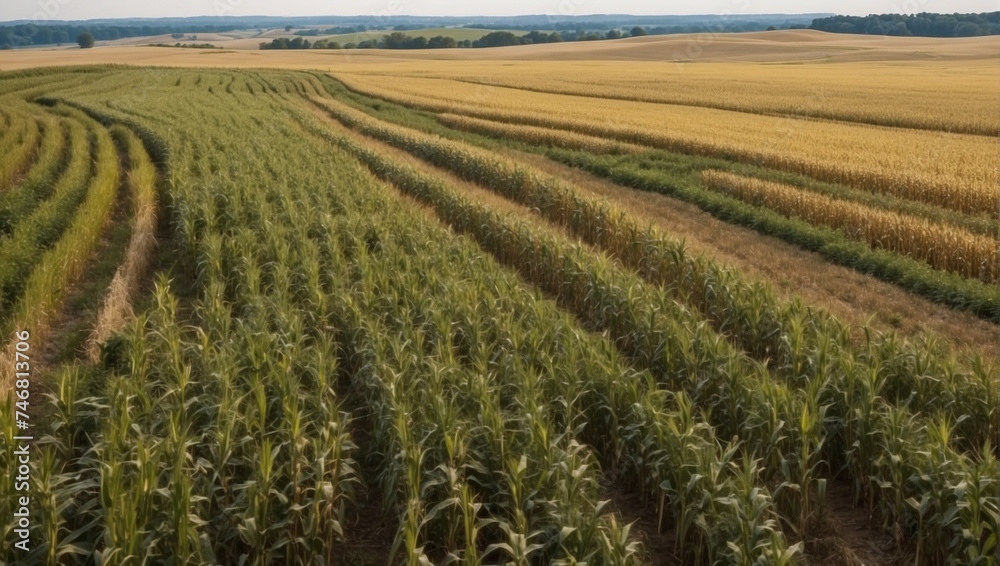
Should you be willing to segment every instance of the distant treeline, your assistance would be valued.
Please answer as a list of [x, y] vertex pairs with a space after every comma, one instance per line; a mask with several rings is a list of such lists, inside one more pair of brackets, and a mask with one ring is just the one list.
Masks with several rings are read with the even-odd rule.
[[364, 25], [359, 25], [355, 26], [341, 26], [333, 27], [322, 30], [315, 28], [301, 30], [294, 32], [295, 35], [308, 37], [322, 35], [332, 35], [352, 33], [358, 33], [368, 31], [375, 29], [386, 29], [383, 27], [374, 27], [374, 28]]
[[24, 46], [69, 43], [74, 43], [80, 33], [87, 32], [91, 33], [95, 40], [113, 40], [123, 38], [169, 34], [215, 33], [246, 29], [246, 24], [182, 26], [148, 26], [56, 25], [19, 24], [11, 26], [0, 26], [0, 48], [10, 48]]
[[260, 49], [355, 49], [423, 49], [446, 48], [472, 48], [495, 47], [531, 44], [552, 43], [567, 41], [588, 41], [646, 35], [648, 31], [640, 26], [636, 26], [627, 31], [611, 30], [602, 33], [582, 30], [567, 32], [544, 32], [535, 30], [519, 36], [509, 31], [493, 31], [476, 40], [457, 40], [451, 37], [441, 35], [428, 38], [421, 36], [410, 36], [400, 31], [395, 31], [383, 37], [348, 43], [341, 46], [338, 42], [322, 39], [314, 42], [298, 37], [293, 39], [279, 38], [260, 44]]
[[904, 36], [953, 37], [992, 35], [1000, 34], [1000, 11], [975, 14], [947, 14], [921, 13], [913, 15], [885, 14], [861, 17], [849, 16], [837, 16], [814, 19], [809, 29], [840, 33]]
[[282, 38], [275, 39], [270, 42], [261, 42], [258, 48], [262, 50], [283, 49], [339, 49], [342, 47], [337, 41], [330, 41], [323, 39], [312, 42], [302, 37], [295, 37], [294, 39]]
[[[430, 38], [406, 36], [403, 32], [417, 28], [454, 23], [452, 19], [415, 18], [397, 17], [402, 20], [413, 19], [422, 22], [395, 25], [389, 37], [344, 44], [345, 48], [372, 48], [413, 49], [451, 47], [487, 47], [548, 42], [611, 39], [636, 35], [635, 30], [651, 35], [686, 33], [711, 33], [761, 31], [767, 29], [800, 29], [808, 26], [800, 16], [763, 15], [735, 17], [672, 17], [676, 24], [666, 23], [667, 17], [648, 17], [648, 21], [660, 20], [661, 25], [626, 26], [615, 27], [613, 20], [591, 21], [591, 17], [547, 22], [545, 27], [552, 32], [540, 32], [538, 23], [518, 23], [525, 18], [501, 19], [504, 24], [465, 24], [466, 28], [495, 29], [501, 25], [507, 29], [528, 31], [523, 36], [506, 31], [494, 31], [477, 41], [461, 40], [440, 36]], [[172, 25], [117, 25], [97, 23], [56, 23], [46, 24], [24, 23], [0, 26], [0, 48], [14, 48], [23, 46], [72, 43], [81, 32], [90, 32], [97, 41], [167, 34], [219, 33], [237, 30], [269, 28], [281, 20], [250, 18], [251, 23], [228, 19], [226, 24], [185, 24], [183, 19], [166, 19]], [[1000, 34], [1000, 11], [974, 14], [949, 14], [921, 13], [913, 15], [886, 14], [863, 16], [832, 16], [812, 19], [807, 28], [826, 32], [903, 36], [958, 37]], [[387, 30], [383, 25], [357, 24], [297, 30], [294, 35], [306, 37]], [[266, 49], [328, 48], [337, 43], [323, 40], [297, 43], [281, 38], [260, 47]], [[291, 18], [285, 20], [306, 23], [311, 19]], [[187, 21], [204, 21], [204, 18], [192, 18]], [[345, 22], [355, 18], [340, 18]], [[294, 27], [286, 24], [286, 31]]]
[[[613, 28], [623, 31], [636, 27], [640, 27], [645, 30], [647, 35], [664, 35], [673, 34], [714, 32], [729, 33], [763, 31], [767, 29], [805, 29], [811, 20], [799, 21], [791, 18], [782, 20], [771, 18], [765, 18], [761, 20], [728, 20], [720, 16], [717, 21], [708, 20], [685, 23], [651, 26], [647, 25], [641, 26], [594, 26], [590, 25], [582, 27], [577, 22], [556, 22], [546, 27], [557, 32], [578, 36], [595, 33], [602, 34], [601, 29]], [[505, 29], [521, 31], [536, 30], [539, 26], [510, 26]], [[462, 26], [467, 29], [495, 29], [496, 26], [490, 26], [479, 24]]]

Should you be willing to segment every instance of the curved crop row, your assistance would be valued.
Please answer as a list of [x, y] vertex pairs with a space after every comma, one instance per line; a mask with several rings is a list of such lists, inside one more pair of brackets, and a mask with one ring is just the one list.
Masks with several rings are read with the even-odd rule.
[[700, 311], [715, 329], [754, 358], [771, 364], [780, 374], [794, 380], [810, 381], [822, 376], [825, 358], [843, 356], [857, 361], [856, 372], [887, 371], [893, 376], [890, 397], [919, 411], [944, 411], [956, 418], [968, 414], [961, 430], [968, 447], [977, 447], [1000, 431], [1000, 401], [995, 390], [989, 389], [992, 368], [979, 365], [963, 372], [955, 359], [942, 357], [937, 349], [899, 343], [892, 337], [873, 338], [861, 348], [853, 345], [844, 326], [821, 311], [779, 300], [770, 289], [743, 280], [737, 273], [701, 258], [687, 258], [683, 245], [654, 230], [640, 228], [628, 215], [582, 197], [552, 178], [469, 146], [381, 122], [342, 104], [328, 100], [319, 102], [337, 119], [362, 132], [403, 149], [533, 209], [552, 222], [568, 227], [575, 236], [609, 251], [625, 265], [637, 270], [646, 280], [661, 285]]
[[[70, 139], [72, 130], [66, 125], [65, 119], [50, 119], [46, 127], [36, 161], [22, 182], [6, 191], [0, 193], [0, 237], [10, 234], [19, 220], [26, 216], [37, 204], [48, 196], [64, 166], [68, 163], [71, 150], [67, 150], [67, 145], [73, 143]], [[83, 128], [78, 128], [77, 147], [85, 146], [87, 142]]]
[[554, 149], [546, 153], [548, 157], [564, 164], [579, 168], [631, 188], [661, 193], [690, 202], [721, 220], [754, 229], [760, 233], [778, 238], [809, 251], [816, 252], [827, 260], [896, 285], [910, 292], [955, 309], [967, 311], [990, 322], [1000, 322], [1000, 288], [958, 275], [934, 269], [925, 263], [884, 250], [874, 250], [867, 243], [848, 239], [842, 233], [823, 226], [815, 226], [799, 219], [790, 218], [771, 210], [754, 207], [735, 198], [709, 190], [701, 184], [679, 179], [668, 173], [640, 168], [628, 163], [618, 163], [616, 157]]
[[123, 262], [116, 271], [98, 314], [96, 324], [88, 345], [88, 351], [92, 361], [97, 361], [100, 345], [121, 328], [132, 314], [131, 301], [138, 288], [141, 279], [148, 269], [156, 242], [154, 237], [157, 217], [156, 170], [138, 137], [129, 130], [117, 125], [110, 130], [126, 150], [129, 167], [128, 183], [131, 190], [134, 209], [130, 238]]
[[[51, 188], [49, 198], [36, 205], [33, 199], [27, 199], [15, 208], [21, 214], [21, 218], [11, 218], [13, 225], [8, 236], [0, 238], [0, 308], [4, 314], [0, 319], [6, 318], [9, 310], [23, 292], [26, 278], [37, 262], [39, 253], [56, 243], [61, 237], [69, 223], [73, 213], [86, 196], [88, 185], [92, 172], [92, 152], [96, 152], [96, 140], [92, 143], [90, 138], [96, 136], [96, 123], [88, 122], [85, 116], [81, 115], [69, 120], [69, 133], [70, 141], [68, 162], [60, 177]], [[111, 144], [109, 137], [105, 143]], [[109, 148], [113, 153], [113, 144]]]
[[[435, 115], [435, 120], [450, 128], [479, 134], [495, 139], [515, 140], [535, 146], [542, 151], [546, 151], [546, 147], [570, 149], [595, 154], [645, 153], [651, 157], [656, 156], [657, 150], [566, 130], [512, 124], [460, 115], [444, 113]], [[803, 182], [801, 178], [793, 182], [806, 189], [838, 199], [854, 202], [871, 208], [924, 218], [933, 223], [953, 226], [976, 234], [989, 236], [997, 233], [1000, 223], [995, 219], [984, 216], [972, 216], [953, 210], [888, 195], [872, 193], [842, 185], [812, 181]], [[720, 159], [700, 158], [692, 166], [699, 170], [724, 167], [733, 164]], [[654, 165], [656, 160], [650, 160], [649, 165]], [[746, 167], [740, 167], [744, 169], [761, 169]], [[643, 157], [636, 157], [638, 163]], [[771, 174], [777, 172], [764, 170]]]
[[0, 140], [0, 167], [0, 191], [8, 190], [15, 180], [18, 174], [27, 169], [32, 158], [36, 153], [39, 141], [43, 135], [43, 131], [46, 126], [52, 126], [51, 121], [43, 122], [37, 117], [29, 112], [16, 116], [14, 125], [5, 131], [3, 136]]
[[[11, 329], [26, 330], [39, 339], [45, 335], [47, 322], [60, 303], [68, 287], [82, 274], [87, 262], [97, 246], [116, 197], [119, 181], [119, 163], [114, 144], [107, 131], [92, 122], [95, 141], [92, 172], [89, 152], [80, 154], [85, 162], [83, 169], [67, 177], [66, 196], [60, 200], [65, 209], [40, 208], [37, 214], [48, 217], [49, 230], [71, 212], [76, 200], [82, 199], [64, 231], [58, 231], [50, 250], [38, 247], [44, 240], [39, 240], [42, 232], [16, 231], [13, 246], [25, 246], [10, 249], [20, 259], [27, 259], [30, 265], [21, 267], [19, 275], [26, 278], [11, 315], [1, 322], [4, 334], [8, 336]], [[4, 358], [4, 381], [12, 379], [14, 352], [12, 343], [0, 356]], [[21, 238], [22, 233], [30, 233], [33, 241]], [[3, 300], [10, 301], [15, 297], [7, 294]], [[81, 114], [77, 119], [90, 120]], [[77, 181], [84, 181], [75, 187]]]
[[[780, 238], [789, 243], [820, 254], [827, 260], [862, 272], [949, 307], [970, 312], [981, 318], [995, 322], [1000, 321], [1000, 293], [996, 287], [963, 276], [934, 269], [924, 262], [883, 250], [874, 249], [866, 243], [846, 238], [843, 233], [821, 226], [814, 226], [802, 220], [791, 219], [770, 210], [751, 206], [736, 199], [706, 189], [700, 184], [677, 176], [676, 172], [660, 171], [643, 162], [634, 163], [628, 156], [596, 155], [590, 152], [569, 150], [557, 147], [544, 151], [547, 157], [570, 166], [577, 167], [634, 189], [658, 192], [690, 202], [722, 220], [751, 228], [763, 234]], [[897, 208], [908, 214], [916, 214], [987, 235], [996, 232], [996, 220], [977, 219], [912, 201], [897, 200]], [[481, 119], [478, 127], [498, 136], [508, 133], [506, 129], [486, 125], [499, 123]], [[868, 200], [852, 193], [851, 200], [868, 204]], [[724, 162], [709, 164], [710, 168], [724, 166]], [[836, 192], [835, 197], [846, 196]]]
[[[678, 308], [663, 294], [658, 302], [631, 283], [603, 280], [611, 273], [597, 271], [577, 252], [562, 249], [558, 243], [533, 236], [529, 228], [512, 226], [488, 209], [462, 201], [439, 183], [427, 179], [345, 139], [333, 137], [331, 141], [355, 153], [377, 173], [414, 196], [431, 204], [453, 227], [476, 238], [503, 262], [516, 267], [530, 280], [552, 292], [581, 318], [609, 331], [626, 353], [642, 365], [676, 364], [676, 379], [671, 385], [692, 387], [701, 403], [711, 403], [722, 433], [738, 434], [746, 445], [744, 456], [760, 457], [772, 479], [784, 473], [775, 496], [796, 529], [805, 532], [813, 504], [822, 504], [825, 481], [820, 475], [825, 466], [845, 465], [857, 483], [855, 488], [880, 504], [885, 519], [915, 533], [920, 540], [951, 544], [953, 556], [966, 555], [988, 556], [995, 544], [988, 538], [997, 532], [994, 506], [985, 504], [986, 517], [976, 514], [929, 527], [920, 523], [914, 509], [892, 503], [921, 495], [924, 508], [943, 517], [955, 500], [971, 496], [961, 489], [938, 493], [939, 499], [925, 497], [910, 483], [922, 476], [937, 485], [974, 477], [995, 463], [988, 443], [982, 461], [973, 461], [950, 447], [950, 439], [935, 439], [903, 409], [886, 406], [882, 397], [885, 375], [870, 383], [871, 372], [852, 372], [849, 360], [828, 358], [823, 369], [825, 379], [813, 381], [806, 390], [796, 393], [752, 371], [716, 340], [714, 348], [705, 343], [708, 335], [692, 341], [687, 354], [672, 355], [659, 348], [679, 348], [696, 325], [666, 322], [665, 316]], [[998, 487], [986, 480], [968, 503], [981, 509]], [[937, 466], [929, 476], [922, 450], [941, 455], [950, 464]], [[960, 524], [981, 529], [985, 520], [986, 534], [983, 539], [965, 536]], [[892, 427], [900, 419], [910, 422], [909, 428]], [[864, 410], [857, 410], [858, 402], [868, 399]], [[655, 340], [661, 331], [666, 343]], [[696, 360], [701, 364], [684, 367]]]

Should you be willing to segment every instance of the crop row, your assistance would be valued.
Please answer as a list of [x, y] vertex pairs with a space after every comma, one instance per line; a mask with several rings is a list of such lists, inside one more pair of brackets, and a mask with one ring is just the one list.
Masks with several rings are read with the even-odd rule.
[[[12, 329], [27, 330], [38, 340], [45, 338], [49, 320], [54, 314], [70, 286], [82, 275], [92, 254], [96, 251], [118, 194], [120, 169], [116, 149], [108, 131], [77, 111], [66, 111], [69, 116], [89, 125], [93, 139], [93, 163], [89, 151], [79, 153], [83, 164], [75, 167], [71, 162], [55, 190], [52, 198], [44, 203], [18, 228], [2, 250], [3, 265], [13, 271], [13, 287], [22, 292], [18, 295], [8, 294], [3, 297], [13, 307], [4, 319], [0, 320], [5, 335], [11, 335]], [[6, 362], [14, 358], [13, 342], [2, 354]], [[5, 363], [3, 371], [10, 372], [14, 364]]]
[[[1000, 294], [996, 287], [931, 268], [926, 263], [883, 250], [874, 250], [866, 243], [848, 239], [840, 232], [797, 219], [791, 219], [772, 211], [751, 206], [738, 200], [707, 189], [691, 173], [692, 169], [727, 167], [724, 161], [665, 154], [660, 156], [603, 155], [554, 147], [543, 150], [547, 157], [636, 189], [662, 193], [691, 202], [722, 220], [749, 227], [764, 234], [774, 236], [810, 251], [815, 251], [831, 262], [848, 267], [897, 285], [908, 291], [957, 309], [969, 311], [986, 320], [1000, 321]], [[898, 209], [937, 220], [945, 216], [950, 224], [965, 227], [980, 234], [994, 234], [996, 220], [977, 220], [954, 211], [948, 212], [923, 204], [896, 199]], [[390, 119], [446, 135], [449, 131], [441, 131], [402, 107], [397, 107], [385, 115]], [[476, 129], [488, 129], [494, 137], [511, 133], [505, 125], [481, 119]], [[851, 190], [854, 201], [870, 204], [871, 198], [859, 198], [861, 191]], [[370, 107], [385, 109], [386, 104], [379, 102]], [[707, 160], [703, 163], [686, 163], [691, 159]], [[343, 90], [333, 87], [331, 92], [339, 93]], [[364, 97], [347, 93], [356, 99]], [[845, 196], [838, 191], [836, 197]]]
[[[575, 140], [576, 135], [565, 131], [537, 137], [535, 131], [543, 128], [512, 127], [502, 123], [471, 118], [453, 119], [446, 114], [438, 117], [443, 123], [496, 137], [511, 136], [518, 140], [553, 145], [544, 152], [550, 158], [610, 179], [625, 186], [662, 193], [689, 201], [725, 221], [739, 224], [821, 254], [829, 261], [855, 269], [957, 309], [968, 310], [983, 318], [995, 321], [1000, 320], [1000, 295], [995, 287], [952, 273], [946, 273], [930, 267], [924, 262], [887, 251], [874, 249], [866, 243], [846, 238], [843, 233], [746, 204], [738, 200], [704, 188], [701, 184], [686, 178], [690, 170], [687, 165], [674, 166], [670, 158], [662, 170], [658, 170], [659, 162], [624, 156], [593, 155], [604, 143], [598, 138]], [[955, 212], [949, 212], [909, 201], [897, 201], [894, 209], [952, 225], [958, 229], [968, 229], [979, 236], [995, 233], [995, 221], [982, 222]], [[871, 200], [850, 189], [846, 191], [831, 191], [831, 196], [873, 206]], [[696, 165], [700, 169], [725, 166], [724, 161]], [[558, 137], [561, 141], [545, 142], [545, 136]], [[582, 151], [562, 149], [580, 144]], [[678, 176], [677, 169], [685, 173]]]
[[[560, 302], [598, 330], [607, 330], [631, 360], [665, 380], [668, 387], [686, 387], [705, 410], [709, 405], [720, 435], [735, 434], [741, 439], [744, 458], [763, 460], [761, 475], [776, 486], [775, 497], [791, 527], [804, 534], [812, 516], [811, 505], [822, 505], [825, 480], [821, 471], [844, 465], [856, 482], [857, 491], [879, 503], [885, 520], [912, 531], [926, 543], [952, 545], [955, 553], [989, 556], [996, 520], [988, 501], [997, 486], [987, 479], [976, 492], [972, 506], [985, 511], [960, 518], [949, 510], [967, 495], [963, 488], [938, 490], [939, 500], [924, 498], [921, 504], [940, 522], [919, 526], [914, 510], [894, 503], [919, 494], [910, 484], [917, 477], [928, 477], [953, 487], [996, 464], [988, 443], [981, 460], [968, 459], [950, 448], [950, 440], [936, 440], [904, 409], [887, 406], [881, 395], [886, 383], [878, 372], [855, 372], [847, 359], [826, 358], [822, 379], [813, 379], [804, 391], [797, 392], [772, 380], [763, 368], [756, 368], [730, 351], [665, 295], [645, 290], [636, 281], [619, 280], [612, 267], [596, 268], [584, 255], [508, 222], [487, 209], [462, 201], [440, 183], [398, 166], [345, 138], [332, 138], [333, 142], [355, 152], [369, 167], [410, 194], [432, 205], [454, 228], [471, 235], [503, 262], [518, 268], [525, 277], [556, 295]], [[947, 454], [951, 464], [937, 467], [929, 476], [919, 447]], [[961, 536], [961, 521], [978, 529], [987, 524], [983, 538]], [[892, 423], [901, 418], [915, 424], [906, 430], [892, 429]], [[667, 497], [679, 497], [666, 483], [660, 485]], [[945, 556], [927, 552], [933, 562]], [[907, 457], [900, 461], [885, 454]]]
[[50, 119], [46, 127], [36, 159], [22, 181], [9, 189], [0, 193], [0, 236], [9, 235], [18, 221], [27, 214], [41, 201], [47, 198], [59, 174], [68, 161], [70, 152], [66, 150], [69, 134], [65, 120]]
[[889, 372], [893, 386], [889, 397], [920, 411], [945, 410], [956, 419], [964, 414], [972, 418], [962, 430], [969, 447], [979, 446], [1000, 431], [1000, 411], [995, 388], [990, 389], [992, 367], [975, 364], [970, 370], [962, 371], [956, 359], [942, 356], [938, 348], [898, 342], [894, 337], [872, 337], [861, 349], [854, 346], [844, 326], [821, 311], [796, 303], [781, 302], [770, 289], [743, 280], [738, 273], [701, 258], [687, 258], [683, 245], [654, 230], [641, 228], [626, 214], [581, 197], [557, 180], [518, 164], [502, 160], [485, 151], [384, 123], [334, 101], [320, 101], [324, 108], [347, 125], [403, 149], [537, 211], [551, 221], [569, 228], [574, 235], [611, 253], [625, 265], [637, 270], [647, 281], [661, 285], [701, 312], [714, 328], [753, 357], [778, 369], [779, 374], [794, 381], [807, 381], [821, 375], [824, 357], [846, 357], [856, 360], [859, 371], [877, 370]]
[[[570, 403], [566, 428], [578, 431], [613, 467], [618, 468], [660, 505], [661, 513], [683, 524], [676, 534], [683, 553], [697, 563], [747, 563], [760, 558], [780, 565], [791, 561], [799, 546], [787, 547], [776, 524], [769, 494], [756, 485], [761, 470], [750, 460], [743, 469], [735, 459], [738, 446], [720, 446], [711, 427], [689, 406], [683, 393], [665, 399], [657, 384], [641, 376], [599, 375], [609, 362], [594, 360], [580, 366], [579, 374], [567, 384], [555, 387], [557, 404]], [[429, 186], [376, 155], [341, 139], [329, 138], [341, 147], [350, 151], [380, 175], [391, 180], [405, 192], [425, 201], [428, 197], [422, 190], [441, 190], [437, 197], [458, 206], [442, 216], [462, 233], [472, 224], [482, 227], [476, 239], [492, 233], [490, 244], [483, 246], [503, 263], [517, 266], [528, 280], [547, 289], [575, 290], [559, 297], [560, 304], [569, 307], [571, 302], [592, 315], [586, 321], [597, 330], [617, 322], [622, 330], [629, 314], [616, 315], [611, 308], [599, 309], [583, 300], [588, 267], [582, 258], [576, 265], [558, 257], [534, 257], [531, 250], [559, 253], [559, 247], [549, 242], [537, 242], [535, 247], [523, 248], [517, 238], [531, 235], [494, 222], [499, 216], [486, 217], [462, 206], [462, 201], [438, 187]], [[681, 337], [673, 344], [667, 339], [670, 329], [649, 330], [645, 336], [634, 334], [629, 349], [656, 367], [657, 374], [669, 374], [671, 380], [682, 380], [700, 345], [698, 337], [684, 344]], [[576, 357], [562, 353], [541, 375], [571, 371], [565, 365]], [[529, 308], [523, 304], [495, 314], [500, 319], [510, 317], [499, 313]], [[550, 328], [550, 324], [534, 321], [535, 328]], [[707, 365], [698, 370], [699, 376], [711, 373]], [[713, 518], [702, 523], [695, 520], [701, 514]], [[714, 348], [725, 348], [724, 342], [714, 339]], [[599, 322], [597, 312], [605, 312], [606, 321]], [[584, 352], [608, 350], [604, 348], [584, 348]], [[502, 246], [508, 253], [501, 257], [496, 250]], [[592, 289], [595, 302], [600, 300], [597, 289]], [[623, 337], [614, 335], [615, 342], [627, 342]], [[601, 268], [612, 268], [606, 259]], [[529, 343], [535, 333], [526, 332]], [[733, 548], [727, 548], [726, 541], [733, 541]], [[462, 216], [462, 226], [454, 223]], [[435, 208], [442, 204], [434, 199]]]
[[538, 145], [547, 145], [596, 153], [611, 153], [638, 152], [648, 149], [641, 146], [569, 131], [536, 126], [499, 122], [455, 114], [444, 113], [437, 116], [441, 123], [450, 127], [482, 134], [493, 137], [507, 137]]
[[97, 361], [100, 345], [121, 329], [132, 315], [131, 303], [137, 292], [142, 278], [151, 263], [153, 250], [156, 244], [155, 237], [158, 204], [156, 191], [157, 173], [139, 138], [130, 130], [118, 124], [110, 129], [127, 159], [129, 168], [128, 179], [134, 211], [131, 227], [131, 235], [122, 264], [117, 268], [100, 308], [93, 333], [88, 344], [88, 353], [92, 361]]
[[23, 108], [18, 108], [19, 112], [12, 116], [13, 123], [4, 128], [0, 138], [0, 155], [4, 156], [0, 163], [0, 191], [8, 190], [20, 173], [27, 168], [38, 149], [38, 144], [43, 135], [46, 126], [52, 127], [51, 119], [44, 125], [34, 113], [25, 112]]
[[736, 197], [754, 206], [761, 206], [791, 217], [803, 218], [812, 224], [826, 225], [843, 231], [848, 238], [865, 241], [877, 249], [885, 249], [929, 263], [934, 268], [954, 272], [989, 283], [998, 279], [997, 239], [942, 226], [917, 218], [879, 210], [801, 190], [792, 186], [711, 170], [702, 171], [702, 179], [709, 188]]
[[55, 244], [60, 238], [70, 222], [74, 212], [87, 195], [89, 183], [92, 177], [92, 155], [96, 154], [99, 143], [106, 159], [110, 153], [113, 160], [114, 146], [108, 134], [100, 135], [96, 124], [80, 114], [67, 121], [69, 133], [68, 162], [50, 189], [47, 184], [36, 185], [36, 191], [24, 191], [12, 200], [9, 210], [12, 216], [8, 221], [12, 224], [7, 235], [0, 240], [0, 306], [3, 319], [9, 319], [12, 306], [23, 295], [27, 279], [37, 262], [39, 253]]

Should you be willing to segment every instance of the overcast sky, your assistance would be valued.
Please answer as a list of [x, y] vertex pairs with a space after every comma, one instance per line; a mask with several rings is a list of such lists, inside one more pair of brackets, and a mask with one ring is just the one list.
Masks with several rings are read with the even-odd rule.
[[850, 15], [866, 15], [872, 13], [959, 12], [984, 12], [997, 10], [997, 2], [989, 0], [685, 0], [669, 2], [649, 0], [515, 0], [468, 2], [456, 2], [452, 0], [362, 0], [340, 1], [299, 0], [172, 0], [159, 2], [130, 0], [0, 0], [0, 21], [23, 19], [55, 19], [66, 20], [106, 18], [220, 15], [264, 15], [287, 16], [326, 15], [440, 15], [461, 16], [484, 15], [551, 14], [575, 15], [608, 13], [627, 14], [716, 14], [803, 13], [826, 12]]

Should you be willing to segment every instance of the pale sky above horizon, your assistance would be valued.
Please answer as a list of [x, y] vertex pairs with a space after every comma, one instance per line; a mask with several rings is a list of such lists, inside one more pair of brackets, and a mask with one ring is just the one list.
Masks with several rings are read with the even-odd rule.
[[688, 0], [669, 2], [650, 0], [511, 0], [468, 3], [457, 3], [452, 0], [357, 0], [349, 2], [333, 2], [313, 0], [174, 0], [167, 2], [138, 2], [130, 0], [4, 0], [0, 4], [0, 21], [27, 19], [79, 20], [101, 18], [209, 16], [225, 15], [234, 16], [266, 15], [273, 16], [360, 15], [470, 16], [502, 16], [532, 14], [573, 15], [600, 14], [631, 14], [640, 15], [806, 13], [829, 12], [844, 15], [865, 15], [874, 13], [959, 12], [985, 12], [998, 10], [997, 2], [988, 0]]

